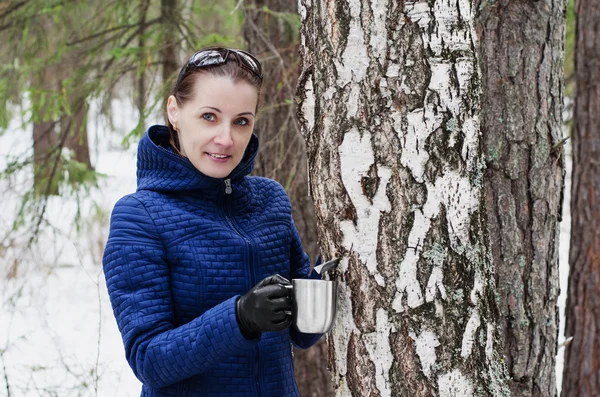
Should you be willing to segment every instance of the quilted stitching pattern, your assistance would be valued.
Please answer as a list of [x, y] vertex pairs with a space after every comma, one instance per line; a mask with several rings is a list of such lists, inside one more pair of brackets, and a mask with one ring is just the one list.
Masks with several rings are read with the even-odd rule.
[[154, 125], [141, 140], [138, 150], [138, 191], [118, 201], [112, 212], [110, 232], [103, 259], [103, 266], [112, 307], [123, 339], [126, 357], [133, 371], [143, 384], [142, 396], [298, 396], [293, 371], [291, 344], [305, 348], [315, 343], [321, 335], [303, 334], [292, 328], [281, 332], [265, 333], [258, 340], [247, 340], [241, 335], [235, 316], [235, 300], [264, 277], [277, 273], [287, 278], [308, 277], [309, 261], [303, 250], [291, 216], [291, 207], [283, 187], [267, 178], [249, 177], [258, 148], [257, 138], [253, 137], [242, 162], [231, 174], [233, 193], [226, 195], [223, 180], [204, 176], [185, 159], [174, 154], [167, 147], [167, 128]]

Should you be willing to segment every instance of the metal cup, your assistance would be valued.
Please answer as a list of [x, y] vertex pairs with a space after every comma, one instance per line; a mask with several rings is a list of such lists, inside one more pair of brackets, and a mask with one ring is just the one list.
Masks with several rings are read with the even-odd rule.
[[292, 289], [292, 315], [293, 323], [300, 332], [309, 333], [327, 333], [333, 326], [337, 311], [337, 293], [338, 281], [307, 279], [292, 279], [292, 285], [286, 285], [287, 288]]

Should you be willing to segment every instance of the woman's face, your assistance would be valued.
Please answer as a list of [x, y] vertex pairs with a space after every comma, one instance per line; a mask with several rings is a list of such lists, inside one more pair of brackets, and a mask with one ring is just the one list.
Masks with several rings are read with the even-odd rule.
[[233, 82], [229, 77], [215, 76], [204, 73], [200, 73], [195, 76], [194, 94], [191, 99], [179, 106], [174, 96], [169, 96], [167, 104], [167, 112], [170, 122], [178, 132], [181, 153], [188, 158], [199, 171], [208, 176], [216, 178], [225, 178], [240, 163], [252, 135], [258, 98], [258, 90], [246, 81]]

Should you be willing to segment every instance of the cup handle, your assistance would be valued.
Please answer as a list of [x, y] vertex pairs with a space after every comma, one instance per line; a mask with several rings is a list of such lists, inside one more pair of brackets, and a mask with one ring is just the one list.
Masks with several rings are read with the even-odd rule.
[[[286, 289], [293, 290], [293, 285], [291, 284], [285, 284], [284, 286]], [[293, 314], [292, 311], [286, 310], [283, 312], [287, 315], [291, 315]]]

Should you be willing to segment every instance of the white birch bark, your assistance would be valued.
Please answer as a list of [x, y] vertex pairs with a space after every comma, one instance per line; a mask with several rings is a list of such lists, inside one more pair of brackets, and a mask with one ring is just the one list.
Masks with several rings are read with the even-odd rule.
[[[514, 3], [471, 0], [388, 1], [378, 0], [300, 0], [302, 72], [298, 89], [298, 114], [307, 146], [311, 191], [320, 228], [320, 244], [324, 257], [344, 256], [334, 278], [341, 282], [339, 318], [328, 339], [335, 388], [339, 396], [389, 396], [554, 395], [552, 343], [556, 340], [554, 324], [546, 321], [556, 307], [554, 257], [527, 254], [533, 268], [545, 263], [548, 268], [533, 276], [521, 272], [521, 283], [536, 284], [540, 290], [529, 289], [528, 301], [538, 302], [546, 296], [542, 310], [529, 312], [532, 324], [513, 332], [504, 317], [506, 305], [496, 293], [497, 266], [514, 266], [503, 255], [493, 256], [491, 237], [497, 238], [498, 227], [490, 231], [487, 219], [490, 195], [487, 164], [506, 161], [509, 175], [518, 184], [530, 175], [546, 175], [550, 178], [532, 181], [528, 197], [508, 197], [525, 201], [519, 208], [533, 208], [534, 226], [523, 231], [532, 239], [540, 235], [540, 221], [550, 226], [536, 252], [547, 254], [557, 248], [552, 239], [558, 209], [561, 174], [551, 154], [535, 148], [536, 143], [556, 142], [558, 107], [532, 100], [523, 107], [539, 106], [536, 129], [522, 128], [536, 163], [510, 163], [511, 155], [490, 158], [489, 143], [503, 132], [489, 118], [500, 109], [513, 121], [522, 109], [502, 105], [507, 97], [490, 95], [492, 84], [511, 86], [510, 76], [489, 72], [506, 59], [492, 53], [501, 40], [491, 32], [482, 38], [482, 30], [503, 19], [504, 7], [521, 10], [523, 23], [501, 29], [530, 35], [531, 48], [542, 54], [538, 78], [526, 75], [519, 83], [525, 95], [549, 96], [555, 105], [561, 99], [560, 74], [556, 68], [561, 55], [559, 0]], [[522, 368], [521, 360], [531, 352], [541, 363]], [[507, 54], [519, 45], [507, 39], [502, 49]], [[537, 197], [539, 191], [549, 192], [544, 208]], [[518, 340], [527, 340], [531, 345], [518, 346]], [[548, 279], [547, 290], [538, 281]], [[520, 377], [509, 378], [515, 369]], [[531, 30], [545, 24], [547, 29]]]
[[389, 396], [410, 395], [468, 396], [477, 394], [500, 395], [508, 393], [502, 362], [502, 346], [497, 342], [493, 271], [484, 224], [482, 181], [484, 161], [480, 148], [480, 73], [476, 50], [479, 41], [474, 28], [474, 13], [469, 0], [408, 2], [300, 0], [299, 6], [303, 22], [302, 43], [304, 70], [299, 89], [299, 113], [308, 149], [312, 193], [321, 229], [322, 252], [326, 257], [345, 256], [335, 276], [341, 282], [340, 311], [337, 324], [329, 339], [336, 389], [339, 396]]

